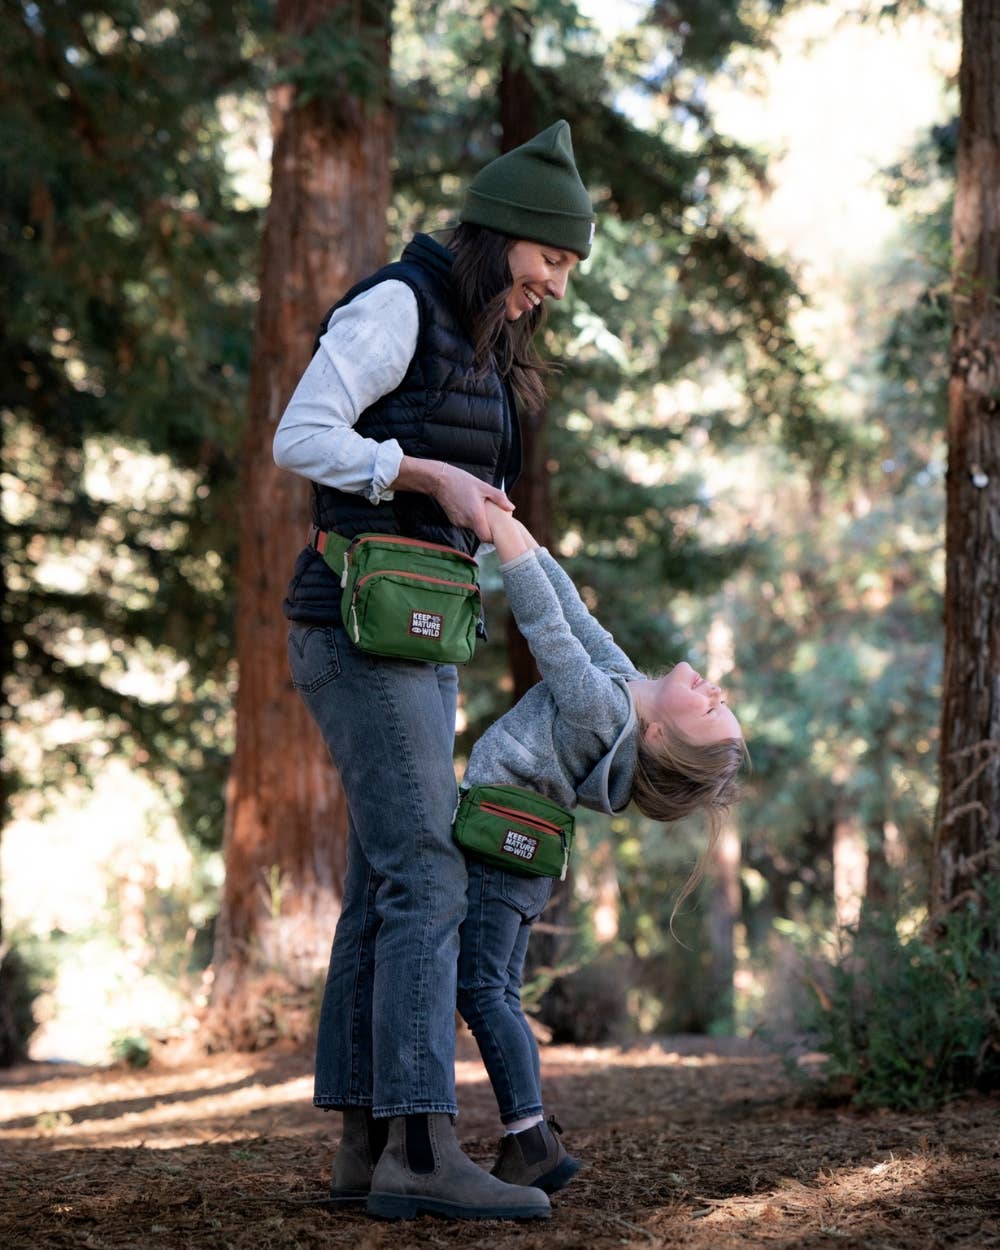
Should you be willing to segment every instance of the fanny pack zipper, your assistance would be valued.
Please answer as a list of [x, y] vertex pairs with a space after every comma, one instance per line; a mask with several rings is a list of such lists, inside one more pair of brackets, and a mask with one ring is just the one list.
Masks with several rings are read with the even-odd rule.
[[378, 535], [361, 537], [352, 540], [343, 555], [343, 566], [340, 583], [343, 589], [346, 585], [349, 574], [351, 558], [355, 548], [365, 543], [379, 542], [418, 547], [424, 549], [442, 552], [476, 566], [478, 562], [466, 553], [444, 545], [413, 539], [398, 535]]
[[350, 546], [354, 547], [366, 543], [381, 542], [412, 546], [446, 553], [474, 565], [477, 563], [473, 557], [452, 547], [427, 541], [409, 538], [404, 536], [387, 534], [388, 535], [368, 536], [355, 539]]
[[531, 826], [542, 832], [556, 836], [564, 836], [563, 831], [557, 826], [546, 821], [542, 818], [525, 814], [515, 809], [510, 809], [484, 800], [480, 805], [481, 809]]
[[[366, 574], [358, 580], [354, 587], [351, 600], [350, 618], [355, 644], [359, 643], [360, 629], [357, 620], [356, 606], [359, 593], [363, 585], [371, 579], [388, 575], [399, 576], [407, 579], [445, 585], [472, 592], [480, 596], [480, 587], [473, 583], [463, 583], [427, 575], [412, 573], [405, 570], [382, 569]], [[345, 578], [346, 576], [346, 555], [345, 557]]]
[[363, 585], [371, 579], [388, 575], [399, 576], [412, 580], [416, 580], [451, 586], [479, 593], [479, 586], [473, 583], [463, 583], [449, 579], [414, 573], [405, 570], [387, 569], [380, 569], [366, 574], [359, 579], [354, 588], [353, 597], [355, 598]]

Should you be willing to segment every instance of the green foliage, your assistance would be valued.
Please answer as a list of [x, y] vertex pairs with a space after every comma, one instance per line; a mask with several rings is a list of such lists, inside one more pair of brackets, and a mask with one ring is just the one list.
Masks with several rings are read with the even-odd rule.
[[[554, 524], [570, 573], [586, 588], [589, 601], [640, 666], [662, 667], [689, 649], [673, 610], [679, 592], [709, 593], [750, 559], [758, 546], [753, 534], [708, 537], [712, 497], [701, 469], [677, 470], [693, 446], [715, 455], [735, 442], [780, 440], [817, 473], [841, 471], [851, 439], [844, 429], [819, 409], [815, 364], [792, 336], [788, 320], [801, 298], [787, 272], [768, 257], [740, 218], [739, 199], [764, 179], [764, 158], [716, 132], [697, 71], [719, 64], [735, 45], [761, 39], [772, 6], [758, 6], [753, 24], [744, 6], [652, 5], [639, 25], [610, 47], [575, 5], [559, 0], [534, 0], [498, 15], [489, 4], [425, 6], [415, 0], [399, 13], [393, 50], [400, 133], [394, 223], [401, 237], [450, 219], [461, 182], [497, 153], [497, 85], [504, 71], [520, 73], [527, 107], [539, 127], [562, 115], [571, 122], [575, 152], [598, 206], [597, 243], [545, 330], [545, 355], [563, 366], [551, 379], [546, 429]], [[679, 409], [668, 393], [683, 384], [698, 405]], [[470, 704], [489, 707], [473, 690]], [[471, 736], [484, 723], [470, 716]]]
[[30, 1040], [37, 1027], [33, 1007], [52, 971], [51, 959], [46, 951], [27, 934], [18, 934], [14, 939], [8, 934], [0, 949], [0, 1069], [26, 1060]]
[[935, 930], [901, 938], [891, 916], [874, 917], [855, 934], [849, 950], [832, 966], [830, 994], [822, 994], [812, 1020], [812, 1041], [826, 1057], [822, 1074], [834, 1089], [846, 1090], [856, 1105], [905, 1109], [935, 1105], [965, 1090], [1000, 1088], [1000, 874], [984, 880], [980, 899], [946, 916]]
[[[754, 772], [740, 818], [750, 837], [746, 859], [767, 888], [750, 916], [751, 939], [761, 944], [776, 915], [803, 922], [820, 900], [829, 927], [832, 878], [831, 836], [836, 812], [851, 813], [868, 844], [872, 896], [889, 880], [889, 895], [904, 885], [920, 893], [925, 889], [935, 798], [942, 645], [944, 423], [950, 326], [947, 306], [951, 197], [948, 127], [940, 127], [884, 175], [885, 194], [901, 209], [901, 228], [881, 261], [847, 285], [860, 330], [854, 356], [841, 364], [861, 402], [855, 421], [855, 454], [846, 459], [843, 478], [802, 480], [788, 457], [766, 450], [762, 498], [780, 494], [782, 505], [752, 561], [730, 582], [725, 596], [704, 605], [704, 615], [724, 610], [740, 643], [741, 671], [734, 679], [733, 701], [749, 714]], [[897, 861], [888, 872], [884, 861], [888, 836], [898, 837]]]
[[129, 1067], [138, 1069], [148, 1066], [152, 1057], [152, 1053], [149, 1041], [145, 1037], [128, 1034], [114, 1039], [111, 1046], [111, 1052], [114, 1060]]
[[72, 776], [87, 776], [111, 750], [150, 770], [187, 809], [190, 832], [210, 843], [221, 841], [222, 775], [229, 746], [227, 715], [231, 696], [234, 451], [246, 380], [257, 215], [240, 202], [227, 181], [220, 99], [255, 82], [250, 26], [261, 15], [256, 0], [237, 5], [195, 0], [175, 10], [137, 0], [112, 5], [6, 5], [0, 17], [4, 94], [0, 138], [6, 156], [0, 188], [0, 257], [6, 278], [2, 321], [4, 526], [5, 721], [60, 727], [31, 780], [54, 793]]
[[[746, 831], [744, 918], [753, 961], [765, 963], [775, 916], [815, 930], [830, 924], [833, 814], [847, 805], [877, 853], [894, 825], [905, 859], [899, 873], [919, 883], [930, 828], [940, 652], [941, 418], [947, 374], [950, 126], [886, 175], [886, 195], [912, 212], [892, 258], [851, 292], [868, 355], [832, 363], [825, 346], [809, 351], [796, 335], [805, 297], [748, 230], [740, 204], [767, 180], [767, 156], [719, 134], [707, 105], [706, 77], [770, 36], [775, 3], [658, 2], [610, 48], [571, 0], [530, 0], [503, 7], [481, 0], [403, 0], [395, 6], [393, 85], [399, 126], [392, 231], [397, 238], [453, 220], [461, 182], [498, 152], [500, 69], [513, 67], [530, 87], [538, 127], [565, 115], [599, 211], [595, 249], [545, 329], [545, 354], [565, 367], [551, 378], [547, 449], [559, 550], [587, 599], [641, 667], [657, 669], [684, 654], [703, 665], [709, 626], [721, 619], [733, 628], [735, 667], [726, 684], [749, 732], [755, 772], [739, 820]], [[0, 113], [0, 254], [5, 276], [3, 331], [5, 723], [49, 733], [26, 772], [50, 795], [115, 752], [159, 778], [200, 846], [218, 846], [232, 725], [236, 443], [248, 368], [258, 216], [235, 193], [225, 172], [225, 113], [262, 86], [261, 65], [272, 56], [303, 99], [328, 111], [382, 92], [364, 19], [385, 10], [382, 0], [355, 6], [305, 39], [272, 36], [270, 9], [257, 0], [190, 0], [174, 9], [125, 0], [112, 5], [7, 5], [0, 12], [4, 108]], [[619, 893], [617, 940], [598, 948], [586, 900], [575, 900], [565, 964], [580, 969], [548, 1006], [571, 1022], [582, 995], [593, 1004], [586, 1030], [624, 1012], [637, 1030], [710, 1027], [702, 910], [678, 919], [684, 951], [667, 934], [672, 893], [700, 851], [700, 828], [663, 830], [627, 817], [610, 831]], [[469, 742], [503, 707], [502, 603], [489, 574], [492, 645], [463, 678]], [[148, 927], [162, 969], [182, 971], [194, 958], [180, 936], [205, 922], [213, 885], [204, 881]], [[554, 982], [550, 968], [537, 970], [535, 997]]]
[[743, 0], [653, 0], [649, 21], [668, 32], [674, 46], [676, 60], [686, 67], [706, 71], [717, 70], [735, 47], [754, 43], [761, 38], [761, 23], [778, 14], [786, 7], [787, 0], [764, 0], [756, 4], [748, 4]]
[[[416, 7], [419, 45], [398, 31], [395, 48], [400, 137], [395, 224], [399, 234], [448, 222], [462, 181], [497, 151], [496, 93], [502, 64], [517, 67], [533, 99], [537, 126], [564, 115], [598, 211], [596, 244], [545, 329], [545, 354], [563, 367], [552, 377], [546, 427], [554, 532], [567, 567], [592, 606], [640, 667], [655, 671], [682, 655], [705, 665], [709, 628], [720, 619], [731, 627], [736, 665], [726, 685], [749, 733], [754, 772], [739, 818], [759, 893], [746, 899], [745, 920], [754, 955], [765, 949], [774, 916], [792, 914], [828, 924], [832, 907], [832, 835], [836, 811], [856, 813], [877, 859], [889, 827], [898, 828], [914, 876], [929, 832], [940, 641], [938, 435], [933, 429], [940, 384], [940, 321], [904, 328], [914, 267], [876, 277], [880, 303], [859, 333], [870, 337], [862, 359], [832, 360], [796, 337], [805, 300], [789, 273], [766, 253], [745, 222], [741, 204], [767, 181], [767, 156], [719, 134], [706, 102], [705, 72], [724, 71], [729, 55], [767, 40], [778, 5], [656, 4], [610, 48], [573, 6], [534, 1], [517, 7], [517, 20], [491, 26], [486, 5]], [[629, 1016], [642, 1029], [710, 1026], [714, 1007], [698, 989], [707, 985], [703, 909], [680, 921], [687, 952], [668, 937], [670, 881], [680, 883], [701, 848], [701, 829], [651, 830], [630, 816], [615, 836], [621, 947], [629, 960]], [[496, 673], [487, 651], [464, 680], [470, 739], [497, 710]], [[598, 956], [584, 945], [564, 954], [570, 968]], [[635, 875], [628, 856], [638, 842], [651, 869]], [[890, 334], [908, 334], [908, 356], [896, 353]], [[865, 313], [875, 297], [861, 289], [856, 302]], [[900, 373], [890, 381], [886, 357], [892, 351]]]
[[296, 101], [299, 108], [320, 102], [324, 107], [324, 115], [329, 124], [347, 127], [357, 123], [356, 111], [384, 105], [389, 87], [385, 70], [384, 46], [389, 36], [391, 0], [364, 0], [360, 5], [340, 6], [304, 35], [283, 35], [273, 41], [274, 55], [279, 64], [273, 81], [292, 84], [296, 90]]

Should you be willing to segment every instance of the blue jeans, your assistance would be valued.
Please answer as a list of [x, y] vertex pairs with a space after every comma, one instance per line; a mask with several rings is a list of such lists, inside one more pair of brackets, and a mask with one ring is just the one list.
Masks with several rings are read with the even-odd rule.
[[501, 1121], [505, 1123], [543, 1112], [538, 1047], [521, 1005], [523, 968], [531, 927], [546, 905], [552, 889], [552, 878], [519, 876], [469, 858], [468, 865], [468, 909], [461, 931], [458, 980], [458, 1008], [474, 1035], [497, 1100]]
[[320, 1107], [370, 1106], [380, 1118], [420, 1112], [457, 1112], [454, 1077], [454, 1019], [459, 929], [466, 910], [467, 866], [450, 833], [458, 793], [452, 763], [457, 687], [455, 666], [382, 659], [357, 650], [340, 625], [319, 626], [291, 623], [288, 650], [293, 681], [318, 725], [342, 780], [349, 811], [347, 868], [341, 914], [336, 930], [319, 1023], [314, 1101]]

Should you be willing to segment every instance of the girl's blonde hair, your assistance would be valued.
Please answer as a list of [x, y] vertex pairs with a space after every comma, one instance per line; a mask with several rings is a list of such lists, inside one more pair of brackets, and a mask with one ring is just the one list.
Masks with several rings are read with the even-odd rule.
[[743, 765], [749, 763], [749, 755], [743, 738], [731, 738], [704, 745], [695, 744], [668, 725], [663, 725], [661, 733], [651, 743], [646, 736], [646, 726], [641, 723], [637, 765], [633, 785], [633, 799], [642, 814], [655, 821], [673, 822], [703, 810], [708, 828], [708, 839], [705, 848], [677, 896], [671, 915], [671, 926], [678, 908], [703, 879], [707, 863], [721, 834], [726, 813], [740, 797], [741, 789], [737, 777]]

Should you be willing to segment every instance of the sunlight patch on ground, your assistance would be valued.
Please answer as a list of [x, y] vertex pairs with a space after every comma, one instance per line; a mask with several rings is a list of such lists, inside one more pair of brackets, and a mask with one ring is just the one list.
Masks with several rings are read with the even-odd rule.
[[785, 1228], [803, 1223], [814, 1225], [815, 1234], [848, 1239], [871, 1234], [870, 1221], [873, 1207], [881, 1203], [883, 1211], [890, 1212], [895, 1204], [906, 1203], [908, 1191], [922, 1191], [926, 1185], [947, 1180], [948, 1160], [943, 1157], [936, 1160], [924, 1140], [919, 1149], [897, 1159], [890, 1151], [888, 1159], [859, 1167], [822, 1169], [807, 1183], [791, 1178], [784, 1179], [778, 1187], [763, 1193], [722, 1198], [696, 1197], [699, 1206], [691, 1216], [724, 1235], [724, 1229], [753, 1224], [767, 1228], [776, 1236]]
[[[774, 1056], [769, 1054], [748, 1054], [742, 1046], [735, 1047], [732, 1053], [690, 1053], [685, 1050], [664, 1048], [658, 1043], [639, 1047], [551, 1046], [546, 1049], [546, 1071], [553, 1073], [581, 1068], [648, 1067], [708, 1068], [735, 1065], [743, 1066], [750, 1064], [773, 1065]], [[703, 1047], [718, 1045], [721, 1051], [729, 1039], [710, 1039], [700, 1036], [691, 1044]]]
[[[212, 1141], [234, 1141], [263, 1136], [339, 1131], [339, 1119], [312, 1108], [311, 1056], [300, 1052], [270, 1056], [265, 1052], [252, 1056], [213, 1056], [189, 1068], [161, 1065], [139, 1071], [52, 1067], [20, 1068], [22, 1083], [0, 1087], [0, 1141], [47, 1140], [53, 1149], [135, 1146], [169, 1149]], [[634, 1069], [690, 1070], [743, 1066], [749, 1074], [774, 1061], [773, 1056], [747, 1056], [745, 1043], [732, 1053], [686, 1053], [689, 1048], [707, 1049], [707, 1039], [680, 1039], [676, 1046], [655, 1044], [637, 1048], [550, 1046], [542, 1048], [545, 1077], [556, 1089], [560, 1081], [591, 1077], [596, 1073]], [[493, 1104], [484, 1068], [468, 1036], [461, 1033], [455, 1079], [462, 1109]], [[492, 1115], [462, 1114], [462, 1124], [475, 1131], [488, 1128]]]
[[[49, 1138], [54, 1149], [77, 1148], [84, 1144], [98, 1149], [142, 1144], [151, 1149], [171, 1149], [212, 1140], [233, 1141], [258, 1136], [275, 1126], [266, 1113], [281, 1113], [293, 1108], [297, 1115], [311, 1103], [312, 1076], [297, 1076], [270, 1085], [259, 1081], [232, 1088], [234, 1082], [245, 1081], [255, 1073], [253, 1067], [243, 1066], [228, 1071], [207, 1069], [185, 1073], [179, 1089], [177, 1075], [137, 1076], [119, 1083], [102, 1084], [97, 1092], [85, 1076], [55, 1092], [48, 1084], [0, 1094], [0, 1111], [9, 1127], [0, 1126], [0, 1138], [15, 1140]], [[322, 1113], [317, 1112], [316, 1128], [322, 1128]]]
[[[180, 1076], [168, 1068], [157, 1070], [122, 1071], [118, 1080], [105, 1069], [88, 1070], [44, 1065], [29, 1069], [32, 1079], [25, 1084], [5, 1087], [0, 1083], [0, 1127], [11, 1119], [53, 1111], [67, 1111], [91, 1105], [105, 1105], [140, 1098], [154, 1099], [174, 1096], [182, 1089], [196, 1088], [208, 1092], [250, 1079], [260, 1066], [251, 1060], [242, 1063], [236, 1058], [223, 1068], [210, 1064], [187, 1070]], [[93, 1103], [95, 1080], [99, 1080], [100, 1104]]]

